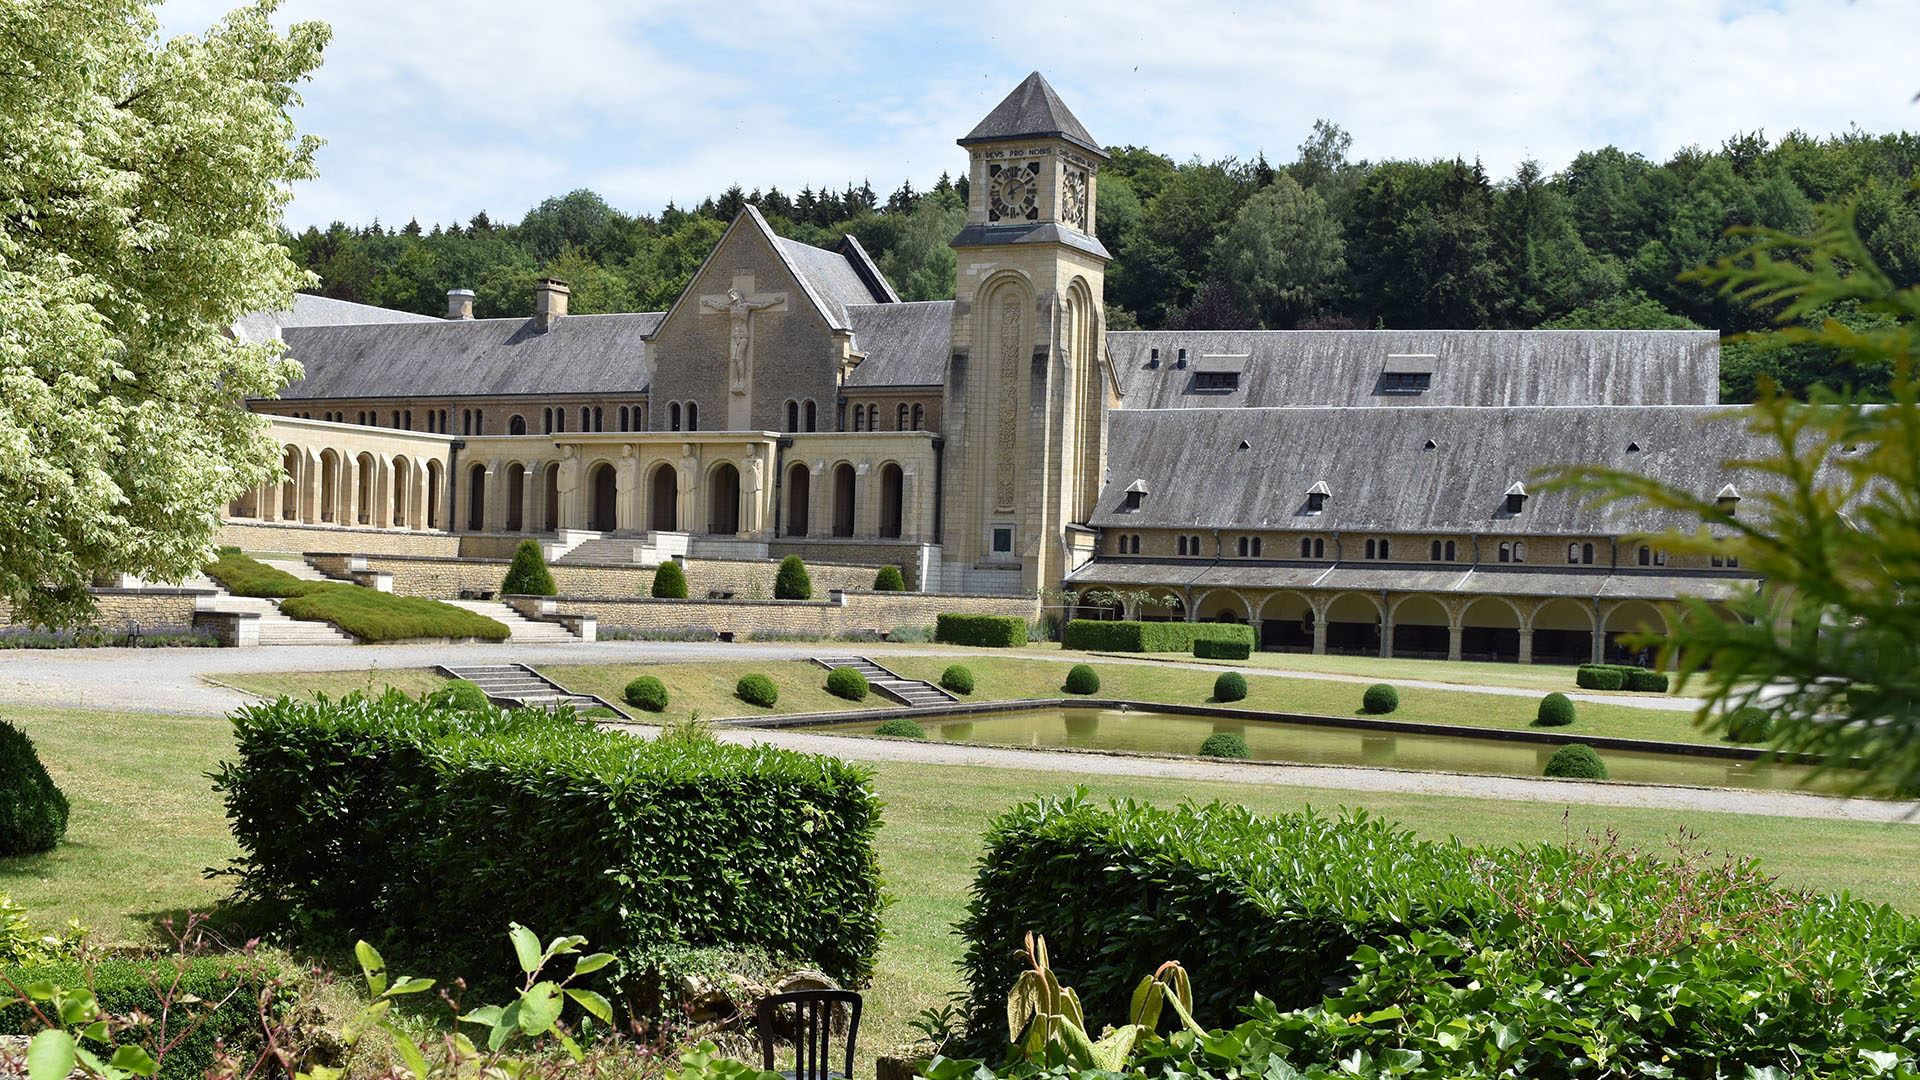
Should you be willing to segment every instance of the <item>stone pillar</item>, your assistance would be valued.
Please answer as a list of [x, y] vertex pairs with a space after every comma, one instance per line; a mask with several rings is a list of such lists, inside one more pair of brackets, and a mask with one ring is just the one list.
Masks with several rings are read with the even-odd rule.
[[1605, 638], [1604, 631], [1600, 628], [1600, 624], [1596, 623], [1595, 628], [1591, 636], [1590, 662], [1597, 664], [1604, 663], [1604, 646]]
[[488, 532], [503, 532], [506, 518], [506, 496], [502, 463], [496, 459], [486, 462], [483, 484], [484, 498], [483, 528]]
[[931, 537], [930, 523], [924, 520], [920, 504], [916, 470], [903, 465], [901, 487], [901, 540], [925, 541]]
[[828, 471], [824, 460], [815, 460], [809, 467], [809, 504], [808, 537], [832, 537], [834, 525], [831, 480], [832, 474]]
[[1453, 661], [1459, 661], [1462, 656], [1462, 649], [1463, 627], [1456, 623], [1450, 625], [1448, 631], [1448, 660]]
[[854, 527], [854, 537], [860, 539], [873, 539], [877, 533], [878, 513], [877, 498], [875, 498], [871, 462], [866, 459], [856, 463], [854, 493], [855, 504]]
[[1381, 659], [1389, 659], [1393, 657], [1393, 622], [1390, 615], [1383, 609], [1380, 624], [1380, 640], [1378, 654]]
[[357, 460], [343, 456], [337, 459], [341, 474], [335, 486], [337, 498], [334, 516], [334, 524], [348, 526], [358, 524], [358, 508], [359, 472]]
[[427, 517], [427, 507], [429, 484], [429, 474], [423, 463], [417, 463], [411, 474], [412, 493], [410, 500], [412, 512], [410, 523], [410, 527], [416, 530], [423, 530], [430, 527]]
[[1534, 633], [1532, 629], [1523, 627], [1518, 632], [1518, 664], [1529, 665], [1533, 663], [1533, 641]]
[[264, 484], [257, 502], [258, 516], [262, 521], [277, 521], [280, 517], [280, 499], [282, 491], [282, 485], [277, 476], [276, 478]]
[[297, 521], [308, 524], [318, 523], [322, 517], [320, 503], [322, 488], [321, 475], [322, 463], [311, 451], [303, 451], [301, 455], [301, 473], [299, 487]]
[[1316, 614], [1312, 630], [1312, 655], [1325, 655], [1327, 651], [1327, 622]]
[[[616, 468], [616, 530], [623, 533], [636, 531], [638, 460], [632, 445], [627, 445]], [[523, 521], [532, 521], [532, 516], [523, 516]], [[529, 484], [526, 490], [532, 490]]]
[[1253, 633], [1253, 651], [1257, 652], [1261, 650], [1263, 620], [1258, 618], [1253, 618], [1249, 620], [1249, 625]]

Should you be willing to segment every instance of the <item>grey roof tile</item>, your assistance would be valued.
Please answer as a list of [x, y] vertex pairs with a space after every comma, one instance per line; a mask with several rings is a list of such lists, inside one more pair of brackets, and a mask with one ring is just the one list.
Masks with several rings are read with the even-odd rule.
[[955, 248], [1050, 242], [1059, 243], [1102, 259], [1111, 259], [1111, 255], [1097, 238], [1055, 223], [1023, 224], [1009, 225], [967, 225], [948, 246]]
[[295, 294], [292, 308], [280, 311], [251, 313], [236, 322], [232, 329], [237, 340], [260, 343], [278, 336], [281, 330], [295, 327], [400, 323], [438, 323], [444, 321], [434, 317], [320, 296], [301, 293]]
[[854, 305], [847, 308], [855, 336], [855, 348], [865, 353], [865, 359], [853, 369], [846, 382], [850, 386], [942, 386], [950, 349], [953, 301], [932, 301], [924, 302]]
[[1035, 70], [963, 138], [957, 140], [960, 145], [1039, 137], [1058, 137], [1105, 158], [1106, 154], [1064, 103], [1042, 75]]

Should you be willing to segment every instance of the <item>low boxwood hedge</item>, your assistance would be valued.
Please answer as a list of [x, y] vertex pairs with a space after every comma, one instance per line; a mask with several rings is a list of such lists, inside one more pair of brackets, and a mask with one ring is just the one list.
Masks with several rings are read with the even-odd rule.
[[1020, 617], [983, 614], [940, 613], [936, 618], [935, 641], [943, 643], [983, 647], [1020, 647], [1027, 643], [1027, 622]]
[[1573, 703], [1565, 694], [1554, 692], [1543, 697], [1538, 706], [1533, 726], [1564, 726], [1572, 724], [1575, 719], [1575, 708]]
[[1585, 664], [1576, 669], [1576, 684], [1579, 688], [1606, 691], [1620, 690], [1665, 693], [1670, 686], [1669, 676], [1664, 673], [1633, 665]]
[[826, 688], [831, 694], [849, 701], [861, 701], [869, 694], [869, 684], [863, 673], [854, 668], [843, 666], [834, 668], [829, 672], [826, 681]]
[[290, 618], [329, 622], [364, 642], [444, 638], [499, 642], [511, 636], [506, 624], [454, 605], [420, 597], [396, 595], [345, 583], [310, 583], [323, 588], [281, 600], [281, 611]]
[[1090, 651], [1128, 652], [1192, 652], [1197, 641], [1242, 642], [1250, 651], [1254, 643], [1253, 628], [1245, 624], [1208, 622], [1100, 620], [1074, 619], [1065, 624], [1063, 643], [1066, 648]]
[[1246, 758], [1250, 756], [1250, 750], [1244, 737], [1238, 733], [1226, 732], [1216, 732], [1205, 739], [1199, 749], [1199, 756], [1234, 758]]
[[736, 696], [749, 704], [764, 707], [772, 707], [778, 702], [778, 689], [770, 677], [757, 673], [751, 673], [740, 678], [736, 685]]
[[[202, 1080], [215, 1066], [217, 1044], [241, 1061], [250, 1060], [261, 1044], [260, 995], [276, 982], [276, 971], [255, 958], [206, 956], [182, 960], [170, 957], [139, 959], [108, 957], [85, 966], [71, 962], [0, 968], [0, 977], [16, 986], [43, 981], [66, 990], [92, 989], [103, 1011], [121, 1020], [138, 1013], [150, 1020], [117, 1033], [115, 1043], [146, 1046], [151, 1054], [161, 1048], [162, 997], [155, 988], [168, 992], [165, 1038], [169, 1043], [193, 1029], [160, 1059], [159, 1080]], [[0, 983], [0, 1034], [32, 1034], [40, 1028], [30, 1009]], [[276, 988], [269, 1014], [278, 1017], [296, 1004], [286, 986]]]
[[910, 718], [896, 717], [880, 724], [875, 730], [875, 734], [883, 736], [923, 739], [928, 738], [922, 726]]
[[215, 776], [241, 855], [234, 865], [240, 898], [343, 934], [431, 942], [439, 968], [474, 976], [500, 970], [499, 927], [508, 918], [549, 933], [582, 933], [595, 948], [630, 957], [672, 943], [759, 949], [812, 962], [845, 984], [870, 973], [878, 941], [881, 894], [873, 843], [880, 813], [867, 768], [831, 757], [703, 740], [640, 740], [537, 710], [447, 714], [392, 692], [375, 700], [355, 695], [334, 703], [281, 701], [244, 708], [234, 715], [236, 754]]
[[968, 667], [956, 664], [946, 668], [941, 675], [940, 684], [942, 688], [959, 695], [971, 695], [975, 688], [974, 675]]
[[1609, 779], [1609, 774], [1604, 762], [1594, 750], [1582, 743], [1563, 746], [1550, 757], [1543, 771], [1543, 775], [1550, 778]]
[[1213, 695], [1216, 702], [1233, 702], [1243, 700], [1248, 694], [1248, 685], [1245, 676], [1238, 672], [1228, 671], [1217, 677], [1214, 684]]
[[669, 703], [669, 693], [661, 680], [653, 676], [639, 676], [630, 681], [624, 689], [624, 697], [627, 703], [643, 710], [656, 713], [664, 711]]
[[1078, 695], [1090, 695], [1097, 692], [1101, 686], [1099, 675], [1089, 664], [1076, 664], [1070, 668], [1064, 680], [1063, 689], [1066, 693]]
[[1197, 658], [1243, 660], [1250, 657], [1253, 646], [1250, 640], [1230, 640], [1202, 637], [1196, 639], [1192, 645], [1192, 655]]

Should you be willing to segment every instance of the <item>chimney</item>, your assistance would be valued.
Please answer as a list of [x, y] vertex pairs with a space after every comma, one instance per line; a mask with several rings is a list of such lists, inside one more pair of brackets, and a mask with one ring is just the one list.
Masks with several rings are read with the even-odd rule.
[[449, 320], [470, 320], [474, 318], [474, 291], [469, 289], [452, 289], [447, 294], [447, 312], [445, 317]]
[[536, 331], [543, 332], [550, 330], [557, 321], [567, 313], [567, 305], [570, 288], [567, 282], [558, 279], [542, 278], [536, 281], [534, 322]]

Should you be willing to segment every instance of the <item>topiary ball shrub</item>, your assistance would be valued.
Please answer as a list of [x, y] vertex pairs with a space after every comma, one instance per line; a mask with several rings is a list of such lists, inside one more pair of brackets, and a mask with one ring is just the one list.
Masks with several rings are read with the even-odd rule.
[[906, 587], [900, 568], [891, 564], [880, 568], [876, 576], [873, 587], [873, 591], [904, 591]]
[[875, 735], [919, 739], [926, 739], [927, 735], [921, 725], [909, 718], [899, 717], [882, 722], [875, 730]]
[[1559, 749], [1548, 761], [1543, 775], [1550, 778], [1609, 779], [1609, 774], [1603, 760], [1589, 747], [1583, 744], [1570, 744]]
[[956, 694], [969, 695], [974, 691], [975, 683], [973, 673], [965, 666], [956, 664], [948, 667], [943, 671], [940, 680], [941, 687]]
[[624, 696], [627, 703], [649, 712], [663, 712], [669, 702], [669, 694], [661, 680], [652, 676], [640, 676], [629, 682], [625, 687]]
[[651, 597], [658, 598], [684, 599], [688, 597], [688, 583], [683, 569], [677, 561], [670, 560], [660, 563], [655, 572], [651, 589]]
[[556, 596], [556, 586], [538, 541], [528, 539], [520, 542], [501, 586], [501, 595], [525, 595]]
[[809, 600], [812, 595], [812, 584], [803, 562], [798, 555], [789, 555], [782, 560], [777, 570], [774, 586], [774, 597], [780, 600]]
[[1079, 695], [1089, 695], [1097, 692], [1100, 688], [1100, 680], [1098, 674], [1091, 666], [1084, 664], [1075, 664], [1066, 675], [1063, 689], [1068, 693]]
[[1363, 711], [1369, 714], [1380, 715], [1390, 713], [1397, 709], [1399, 702], [1397, 690], [1389, 684], [1374, 684], [1364, 692], [1362, 705]]
[[1748, 705], [1737, 710], [1732, 714], [1727, 723], [1727, 740], [1736, 743], [1762, 743], [1772, 736], [1773, 718], [1766, 710]]
[[434, 695], [436, 701], [441, 707], [461, 711], [484, 711], [492, 705], [483, 688], [468, 680], [455, 679], [450, 681]]
[[44, 852], [53, 849], [64, 835], [69, 815], [69, 802], [54, 783], [38, 757], [31, 738], [7, 721], [0, 720], [0, 857]]
[[1213, 692], [1214, 699], [1219, 702], [1231, 702], [1243, 700], [1247, 696], [1248, 686], [1246, 679], [1241, 673], [1231, 671], [1221, 674], [1215, 681]]
[[1572, 724], [1575, 719], [1575, 708], [1573, 702], [1562, 693], [1555, 692], [1547, 695], [1541, 699], [1533, 725], [1542, 727], [1565, 726]]
[[1235, 733], [1221, 732], [1210, 735], [1202, 744], [1199, 750], [1200, 756], [1228, 758], [1249, 758], [1250, 752], [1244, 737]]
[[778, 701], [778, 689], [770, 678], [762, 674], [755, 673], [742, 676], [736, 684], [736, 695], [746, 703], [762, 707], [772, 707]]
[[854, 668], [842, 666], [832, 669], [828, 674], [826, 681], [826, 689], [835, 696], [852, 701], [861, 701], [869, 694], [869, 684], [864, 675]]

